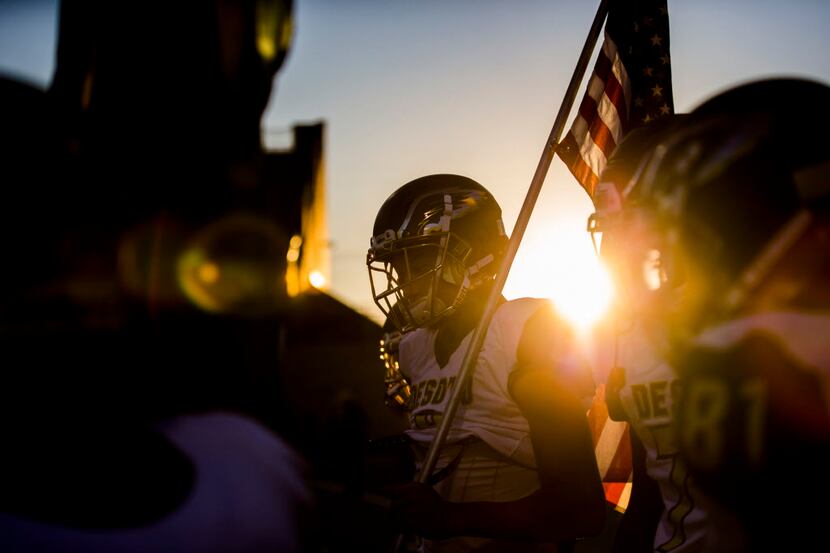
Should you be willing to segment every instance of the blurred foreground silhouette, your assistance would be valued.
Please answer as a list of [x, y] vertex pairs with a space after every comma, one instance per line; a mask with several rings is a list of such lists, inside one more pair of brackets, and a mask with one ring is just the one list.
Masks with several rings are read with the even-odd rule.
[[[314, 289], [291, 298], [285, 284], [292, 236], [320, 233], [305, 218], [321, 201], [323, 124], [295, 128], [295, 150], [267, 155], [260, 144], [260, 117], [272, 93], [273, 80], [288, 54], [292, 32], [291, 1], [109, 2], [61, 1], [56, 74], [47, 92], [8, 78], [0, 78], [4, 126], [0, 135], [5, 214], [0, 220], [5, 269], [0, 275], [4, 393], [2, 425], [7, 440], [0, 514], [4, 550], [291, 550], [334, 549], [362, 543], [359, 527], [342, 526], [342, 512], [325, 513], [309, 481], [338, 482], [340, 498], [345, 481], [362, 479], [365, 440], [398, 431], [403, 422], [385, 413], [376, 344], [381, 328], [331, 297]], [[311, 244], [301, 255], [314, 256]]]

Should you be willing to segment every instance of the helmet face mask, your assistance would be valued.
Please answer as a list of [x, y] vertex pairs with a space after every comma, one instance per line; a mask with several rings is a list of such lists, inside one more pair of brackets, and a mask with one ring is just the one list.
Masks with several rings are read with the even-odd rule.
[[384, 314], [405, 329], [427, 326], [443, 317], [460, 301], [459, 295], [463, 279], [463, 269], [466, 256], [458, 258], [449, 253], [449, 232], [443, 236], [424, 239], [395, 241], [386, 252], [370, 251], [367, 261], [373, 295], [376, 303]]
[[373, 298], [383, 314], [403, 332], [434, 325], [451, 313], [463, 302], [469, 290], [492, 278], [506, 242], [500, 216], [500, 209], [490, 194], [475, 181], [455, 175], [432, 175], [407, 183], [386, 201], [379, 212], [367, 257], [367, 261]]
[[[595, 249], [608, 269], [613, 281], [619, 314], [638, 316], [673, 309], [684, 277], [682, 266], [662, 231], [662, 222], [650, 198], [644, 193], [642, 183], [651, 170], [656, 151], [686, 115], [671, 115], [630, 132], [611, 156], [593, 195], [595, 210], [589, 217], [587, 229], [591, 234]], [[601, 247], [597, 246], [597, 234], [601, 234]]]

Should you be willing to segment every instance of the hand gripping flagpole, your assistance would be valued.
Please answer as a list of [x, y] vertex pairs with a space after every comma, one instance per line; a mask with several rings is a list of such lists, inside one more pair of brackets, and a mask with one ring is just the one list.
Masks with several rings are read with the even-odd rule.
[[[462, 397], [465, 384], [472, 376], [477, 358], [496, 308], [513, 261], [517, 252], [556, 150], [565, 124], [572, 108], [577, 93], [607, 15], [612, 0], [601, 0], [573, 74], [543, 151], [507, 246], [507, 250], [497, 273], [482, 316], [475, 329], [463, 360], [457, 381], [458, 385], [453, 388], [440, 424], [425, 458], [417, 479], [418, 483], [426, 483], [435, 469], [440, 451], [445, 441]], [[399, 535], [393, 551], [399, 551], [403, 543], [404, 535]]]

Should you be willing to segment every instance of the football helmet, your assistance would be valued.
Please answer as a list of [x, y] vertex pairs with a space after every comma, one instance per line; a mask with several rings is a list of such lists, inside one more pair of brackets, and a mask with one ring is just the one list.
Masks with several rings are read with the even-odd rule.
[[[664, 291], [675, 287], [682, 282], [682, 272], [659, 244], [660, 233], [655, 232], [653, 210], [647, 199], [641, 196], [639, 183], [653, 149], [672, 133], [687, 116], [673, 113], [629, 132], [610, 157], [593, 196], [595, 211], [589, 216], [587, 228], [591, 235], [595, 248], [612, 275], [619, 304], [641, 309]], [[596, 234], [601, 234], [601, 249], [597, 245]]]
[[383, 313], [402, 332], [432, 325], [456, 309], [469, 291], [494, 277], [507, 244], [500, 208], [493, 196], [480, 184], [470, 178], [451, 174], [435, 174], [416, 179], [402, 186], [385, 201], [377, 214], [367, 256], [367, 264], [374, 301]]
[[685, 267], [686, 275], [682, 327], [689, 330], [741, 308], [772, 270], [809, 228], [813, 208], [826, 201], [830, 176], [830, 145], [826, 136], [812, 132], [830, 123], [830, 114], [818, 109], [807, 117], [793, 112], [794, 106], [821, 106], [830, 100], [830, 88], [817, 82], [795, 79], [769, 79], [745, 84], [720, 94], [695, 109], [679, 130], [653, 150], [638, 184], [639, 194], [654, 207], [666, 250]]

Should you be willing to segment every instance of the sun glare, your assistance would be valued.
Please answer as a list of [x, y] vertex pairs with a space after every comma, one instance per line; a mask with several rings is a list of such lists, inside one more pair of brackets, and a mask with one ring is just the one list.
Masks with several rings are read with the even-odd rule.
[[504, 295], [509, 299], [521, 297], [545, 297], [551, 299], [560, 313], [564, 316], [580, 331], [587, 330], [601, 319], [607, 311], [612, 299], [612, 285], [607, 272], [594, 253], [589, 234], [584, 229], [584, 223], [565, 220], [555, 224], [537, 225], [526, 233], [513, 264], [504, 289]]

